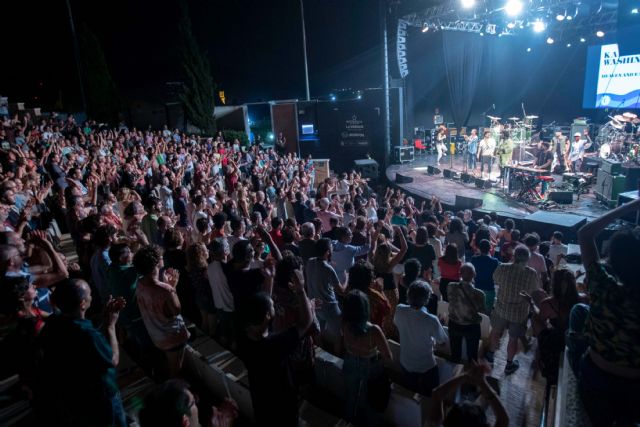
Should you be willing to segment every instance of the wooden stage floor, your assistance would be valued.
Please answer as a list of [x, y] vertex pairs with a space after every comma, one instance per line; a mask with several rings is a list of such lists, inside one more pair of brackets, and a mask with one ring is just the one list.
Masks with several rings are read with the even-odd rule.
[[[510, 197], [507, 190], [495, 185], [490, 189], [480, 189], [476, 187], [474, 182], [464, 183], [459, 180], [445, 179], [442, 174], [436, 175], [427, 175], [427, 165], [435, 165], [436, 155], [430, 154], [423, 157], [416, 157], [415, 161], [408, 163], [391, 165], [386, 170], [386, 178], [395, 185], [410, 194], [422, 198], [430, 198], [435, 195], [446, 205], [454, 208], [456, 195], [482, 200], [482, 207], [475, 211], [488, 212], [495, 211], [499, 216], [520, 219], [539, 210], [536, 206], [517, 201]], [[579, 201], [574, 193], [572, 204], [559, 205], [548, 210], [554, 212], [566, 213], [585, 217], [589, 219], [599, 217], [609, 209], [597, 200], [591, 190], [589, 193], [580, 195]], [[452, 169], [458, 172], [463, 172], [463, 165], [462, 156], [454, 156]], [[413, 178], [413, 182], [401, 184], [395, 183], [396, 173]], [[553, 175], [555, 181], [549, 185], [551, 189], [562, 186], [562, 175]], [[443, 157], [439, 169], [450, 169], [450, 157]], [[498, 166], [494, 164], [491, 176], [492, 180], [496, 181], [499, 174]], [[476, 172], [479, 177], [479, 168]]]

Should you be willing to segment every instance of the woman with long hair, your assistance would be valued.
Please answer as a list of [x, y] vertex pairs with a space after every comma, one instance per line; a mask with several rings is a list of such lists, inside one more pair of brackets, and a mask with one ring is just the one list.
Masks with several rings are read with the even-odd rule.
[[439, 289], [442, 299], [448, 302], [447, 290], [447, 286], [450, 282], [459, 281], [460, 277], [460, 271], [462, 264], [458, 256], [458, 250], [455, 244], [451, 243], [446, 246], [444, 254], [438, 261], [438, 265], [441, 275], [439, 283]]
[[465, 251], [466, 247], [469, 243], [469, 238], [468, 234], [464, 230], [464, 224], [460, 218], [454, 217], [451, 221], [449, 225], [449, 230], [445, 238], [445, 244], [455, 244], [457, 248], [458, 253], [458, 257], [463, 263], [465, 259]]
[[391, 311], [391, 306], [385, 295], [377, 289], [373, 287], [376, 283], [372, 265], [362, 259], [350, 268], [348, 278], [348, 285], [350, 290], [358, 290], [366, 294], [368, 298], [371, 312], [370, 315], [370, 321], [381, 328], [389, 319]]
[[384, 371], [383, 361], [391, 362], [392, 356], [386, 337], [380, 327], [369, 322], [370, 312], [369, 300], [366, 295], [357, 289], [347, 293], [343, 303], [343, 318], [342, 333], [344, 348], [343, 374], [345, 383], [346, 405], [345, 419], [357, 426], [374, 426], [380, 424], [381, 418], [388, 402], [389, 390], [390, 385]]

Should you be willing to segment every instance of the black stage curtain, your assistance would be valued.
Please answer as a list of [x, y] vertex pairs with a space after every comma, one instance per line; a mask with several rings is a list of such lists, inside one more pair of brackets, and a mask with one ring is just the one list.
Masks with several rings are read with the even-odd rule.
[[444, 60], [451, 102], [451, 110], [456, 127], [459, 128], [465, 125], [469, 117], [476, 92], [476, 88], [480, 78], [484, 44], [483, 38], [478, 35], [455, 31], [443, 31], [442, 36]]

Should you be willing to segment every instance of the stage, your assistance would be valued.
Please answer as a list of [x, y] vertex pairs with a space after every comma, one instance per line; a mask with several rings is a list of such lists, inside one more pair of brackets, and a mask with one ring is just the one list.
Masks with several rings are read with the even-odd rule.
[[[468, 183], [464, 183], [459, 179], [452, 179], [444, 178], [442, 173], [435, 175], [428, 175], [427, 166], [435, 166], [436, 160], [436, 154], [427, 154], [409, 163], [391, 165], [386, 170], [386, 177], [391, 183], [417, 198], [430, 198], [435, 195], [447, 207], [453, 210], [460, 210], [460, 206], [456, 207], [456, 195], [470, 199], [481, 200], [483, 205], [473, 211], [484, 213], [495, 211], [499, 216], [517, 219], [523, 219], [529, 215], [541, 210], [540, 207], [518, 201], [511, 197], [507, 189], [502, 187], [502, 180], [498, 181], [499, 171], [496, 163], [494, 164], [491, 176], [494, 185], [488, 189], [477, 188], [474, 180]], [[610, 209], [597, 200], [591, 189], [588, 193], [580, 195], [579, 200], [576, 194], [573, 195], [573, 204], [557, 204], [545, 211], [585, 217], [589, 220], [600, 216]], [[442, 158], [440, 170], [451, 169], [460, 173], [464, 171], [462, 155], [455, 155], [453, 161], [453, 167], [450, 167], [451, 161], [449, 156]], [[563, 186], [562, 175], [553, 174], [554, 182], [550, 183], [549, 189], [553, 190]], [[412, 183], [399, 183], [395, 181], [397, 173], [414, 179]], [[476, 169], [476, 176], [480, 177], [479, 169]], [[485, 170], [484, 178], [488, 178]]]

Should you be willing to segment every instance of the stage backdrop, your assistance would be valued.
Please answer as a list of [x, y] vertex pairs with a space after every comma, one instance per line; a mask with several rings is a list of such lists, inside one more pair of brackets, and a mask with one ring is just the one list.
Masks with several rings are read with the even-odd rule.
[[[458, 32], [421, 33], [420, 29], [410, 28], [407, 36], [408, 66], [411, 71], [404, 81], [406, 102], [407, 132], [415, 126], [433, 127], [434, 108], [439, 107], [447, 122], [473, 126], [484, 125], [484, 114], [496, 115], [505, 118], [523, 115], [522, 106], [523, 102], [527, 114], [537, 114], [544, 123], [557, 122], [570, 122], [573, 118], [583, 115], [604, 114], [590, 110], [583, 110], [581, 105], [587, 45], [571, 39], [572, 47], [566, 48], [567, 40], [559, 40], [553, 46], [545, 43], [546, 36], [531, 34], [501, 37]], [[391, 68], [395, 78], [399, 77], [397, 66]]]

